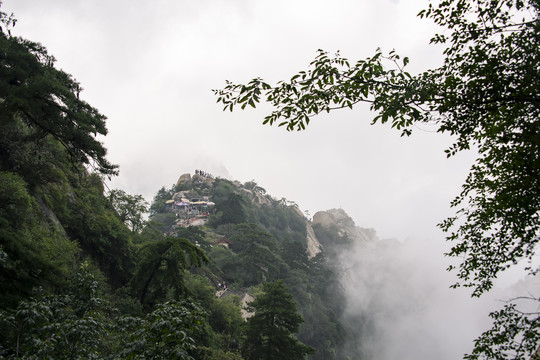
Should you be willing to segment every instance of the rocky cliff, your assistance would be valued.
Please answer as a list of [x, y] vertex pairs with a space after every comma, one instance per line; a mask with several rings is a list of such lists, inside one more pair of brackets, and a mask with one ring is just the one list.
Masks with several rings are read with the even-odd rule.
[[376, 239], [376, 235], [374, 229], [368, 229], [356, 226], [355, 222], [352, 219], [343, 209], [331, 209], [329, 210], [316, 212], [313, 218], [312, 225], [314, 226], [318, 225], [328, 230], [332, 229], [337, 232], [340, 236], [344, 236], [354, 243], [368, 243]]

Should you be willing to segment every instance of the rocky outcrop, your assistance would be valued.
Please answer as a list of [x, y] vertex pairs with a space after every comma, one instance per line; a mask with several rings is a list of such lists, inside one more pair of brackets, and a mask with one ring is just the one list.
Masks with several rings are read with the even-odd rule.
[[260, 192], [256, 190], [252, 190], [241, 187], [239, 188], [241, 192], [241, 193], [256, 205], [259, 207], [263, 205], [271, 205], [271, 202], [269, 198]]
[[209, 176], [205, 176], [198, 174], [194, 174], [192, 175], [188, 173], [181, 175], [175, 185], [177, 188], [182, 185], [188, 185], [195, 184], [199, 185], [204, 184], [211, 186], [214, 181], [214, 178]]
[[37, 196], [35, 199], [40, 208], [41, 212], [54, 228], [56, 230], [61, 234], [63, 238], [68, 239], [68, 236], [64, 228], [54, 212], [43, 200], [41, 197]]
[[366, 243], [370, 242], [376, 239], [376, 235], [374, 230], [357, 227], [351, 217], [342, 209], [332, 209], [330, 210], [317, 212], [313, 217], [313, 225], [318, 224], [325, 228], [336, 227], [340, 235], [347, 235], [349, 239], [355, 242]]
[[176, 188], [177, 187], [182, 184], [189, 184], [192, 182], [191, 175], [192, 174], [187, 173], [182, 175], [181, 175], [178, 180], [176, 184]]
[[254, 297], [249, 294], [246, 289], [240, 289], [234, 290], [227, 288], [226, 289], [220, 290], [216, 292], [216, 297], [219, 298], [223, 297], [236, 296], [240, 299], [241, 309], [241, 314], [243, 319], [246, 320], [255, 314], [247, 310], [248, 304], [254, 300]]
[[193, 183], [204, 184], [202, 183], [209, 185], [213, 183], [214, 182], [214, 178], [209, 176], [205, 176], [197, 174], [193, 174], [191, 178], [191, 182]]
[[319, 253], [321, 252], [322, 245], [320, 243], [316, 236], [310, 223], [308, 223], [307, 226], [307, 248], [308, 258], [310, 259], [314, 257]]
[[243, 297], [242, 295], [241, 302], [242, 306], [241, 307], [241, 313], [244, 320], [246, 320], [252, 316], [255, 314], [253, 313], [248, 311], [247, 308], [247, 304], [253, 301], [254, 299], [254, 297], [253, 297], [247, 293], [245, 293]]
[[[351, 217], [349, 217], [343, 209], [333, 209], [325, 211], [320, 211], [315, 214], [312, 222], [307, 220], [304, 213], [293, 203], [289, 204], [285, 202], [286, 206], [293, 207], [300, 217], [306, 219], [306, 250], [307, 254], [310, 259], [314, 257], [321, 252], [324, 246], [328, 246], [328, 244], [322, 245], [314, 231], [312, 226], [319, 225], [328, 229], [337, 230], [338, 234], [347, 238], [356, 243], [365, 243], [370, 242], [377, 237], [373, 230], [357, 227]], [[235, 192], [242, 194], [248, 200], [259, 207], [265, 205], [272, 206], [273, 203], [272, 198], [265, 194], [265, 191], [254, 183], [247, 187], [238, 181], [234, 180], [230, 183], [236, 188]], [[212, 182], [213, 178], [197, 174], [192, 174], [187, 173], [180, 176], [175, 186], [190, 184], [199, 184]], [[186, 198], [191, 199], [186, 191], [182, 191], [175, 194], [173, 198], [178, 201], [182, 198]]]

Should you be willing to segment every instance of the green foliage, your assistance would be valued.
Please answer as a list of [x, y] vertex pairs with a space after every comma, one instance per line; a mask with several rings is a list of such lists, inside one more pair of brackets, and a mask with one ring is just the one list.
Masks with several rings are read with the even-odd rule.
[[161, 240], [165, 236], [163, 231], [159, 228], [163, 225], [160, 223], [158, 223], [152, 220], [148, 220], [142, 230], [139, 234], [134, 234], [132, 241], [135, 245], [139, 245], [143, 244], [147, 242]]
[[259, 222], [277, 239], [281, 241], [294, 241], [304, 243], [307, 235], [306, 230], [306, 224], [305, 220], [298, 212], [294, 206], [288, 206], [281, 204], [276, 204], [275, 202], [270, 205], [265, 204], [256, 209], [256, 206], [249, 207], [250, 221]]
[[228, 248], [221, 246], [214, 246], [208, 253], [208, 255], [211, 260], [210, 266], [212, 267], [215, 274], [229, 283], [235, 283], [241, 286], [244, 285], [243, 273], [238, 255], [233, 252]]
[[232, 242], [231, 249], [238, 255], [239, 269], [243, 275], [242, 278], [245, 286], [250, 286], [265, 281], [270, 281], [279, 278], [280, 273], [284, 265], [283, 261], [278, 257], [278, 244], [273, 236], [256, 224], [240, 224], [235, 226], [233, 232], [229, 234], [229, 238]]
[[123, 359], [163, 359], [194, 360], [193, 354], [196, 349], [196, 339], [200, 333], [207, 314], [198, 305], [188, 301], [180, 302], [166, 302], [157, 306], [155, 310], [142, 319], [128, 317], [119, 319], [116, 326], [119, 334], [127, 332], [127, 336], [120, 335], [122, 349], [117, 356]]
[[143, 216], [148, 210], [148, 204], [141, 195], [130, 195], [119, 189], [113, 189], [109, 194], [109, 198], [121, 221], [129, 227], [133, 231], [138, 233], [142, 230], [146, 223], [144, 220]]
[[263, 283], [263, 293], [256, 297], [254, 301], [248, 304], [250, 311], [256, 312], [248, 321], [247, 336], [242, 351], [245, 359], [304, 359], [306, 355], [314, 352], [314, 349], [299, 342], [293, 335], [298, 331], [299, 327], [303, 320], [301, 316], [296, 313], [296, 306], [287, 290], [283, 281], [278, 281], [271, 283]]
[[[109, 203], [105, 200], [100, 176], [88, 174], [86, 167], [94, 169], [103, 176], [116, 174], [116, 167], [105, 160], [106, 150], [95, 137], [106, 134], [105, 117], [79, 98], [80, 86], [69, 75], [54, 68], [54, 60], [42, 45], [9, 35], [9, 29], [13, 22], [6, 14], [1, 13], [5, 31], [0, 34], [0, 99], [0, 170], [18, 174], [24, 182], [29, 196], [35, 205], [25, 226], [9, 225], [18, 228], [4, 239], [6, 253], [14, 265], [20, 259], [28, 258], [41, 247], [41, 259], [52, 258], [65, 271], [69, 268], [76, 251], [77, 241], [82, 251], [93, 257], [110, 277], [111, 283], [117, 286], [127, 281], [127, 274], [130, 270], [129, 230], [120, 222]], [[38, 266], [29, 272], [40, 286], [45, 278], [59, 275], [54, 265], [46, 271]], [[37, 264], [43, 261], [33, 259]], [[42, 251], [51, 252], [47, 256]]]
[[[452, 84], [445, 89], [444, 103], [438, 106], [440, 130], [456, 136], [458, 141], [448, 150], [448, 156], [474, 145], [479, 148], [479, 156], [464, 184], [462, 193], [452, 203], [458, 213], [441, 224], [442, 229], [451, 233], [447, 239], [460, 242], [450, 252], [450, 256], [465, 257], [457, 272], [466, 286], [474, 286], [474, 296], [491, 289], [493, 279], [502, 271], [522, 258], [532, 258], [539, 239], [540, 175], [540, 141], [538, 135], [540, 111], [538, 64], [540, 60], [540, 24], [538, 20], [540, 5], [535, 1], [505, 1], [498, 4], [481, 0], [477, 5], [462, 1], [442, 4], [436, 8], [430, 6], [422, 15], [432, 18], [438, 25], [450, 29], [445, 36], [435, 35], [431, 42], [446, 44], [444, 67], [432, 71], [431, 76], [440, 83], [446, 81]], [[463, 224], [455, 225], [457, 217], [466, 219]]]
[[352, 241], [346, 233], [340, 233], [337, 227], [333, 225], [329, 227], [324, 227], [319, 224], [314, 224], [313, 229], [317, 238], [321, 244], [330, 256], [334, 256], [345, 250], [352, 245]]
[[6, 358], [37, 359], [47, 358], [62, 359], [82, 359], [99, 358], [100, 349], [104, 340], [103, 333], [106, 329], [107, 320], [104, 311], [102, 300], [97, 297], [97, 283], [88, 271], [87, 265], [83, 264], [72, 280], [71, 291], [66, 295], [43, 295], [33, 300], [22, 301], [14, 312], [3, 314], [2, 325], [6, 335], [4, 347], [7, 351], [3, 354]]
[[[16, 37], [2, 31], [0, 35], [0, 47], [2, 51], [0, 58], [0, 125], [12, 129], [14, 124], [21, 124], [25, 129], [17, 132], [26, 134], [23, 140], [10, 141], [3, 133], [0, 151], [2, 166], [11, 170], [17, 168], [19, 164], [9, 153], [10, 145], [18, 142], [31, 143], [38, 151], [53, 139], [62, 146], [69, 156], [72, 164], [77, 169], [81, 163], [91, 166], [104, 175], [112, 175], [117, 173], [116, 166], [109, 163], [105, 157], [106, 151], [102, 144], [96, 138], [97, 134], [103, 135], [107, 133], [104, 116], [95, 109], [79, 98], [81, 87], [70, 75], [54, 67], [54, 59], [41, 44]], [[6, 20], [6, 14], [2, 13], [2, 19]]]
[[[292, 207], [276, 202], [276, 214], [280, 214], [287, 228], [278, 234], [283, 234], [279, 241], [260, 225], [250, 224], [224, 224], [218, 230], [233, 241], [234, 251], [220, 246], [210, 247], [204, 231], [197, 227], [175, 229], [177, 238], [163, 238], [163, 232], [154, 228], [152, 221], [138, 234], [132, 234], [139, 244], [138, 254], [126, 253], [135, 269], [121, 274], [129, 280], [129, 285], [114, 289], [114, 293], [105, 297], [119, 310], [113, 313], [107, 306], [97, 310], [95, 323], [103, 337], [95, 340], [99, 351], [87, 357], [110, 358], [143, 358], [147, 355], [141, 344], [148, 346], [150, 340], [137, 341], [144, 338], [151, 339], [156, 335], [140, 333], [140, 329], [146, 326], [161, 326], [158, 320], [152, 325], [142, 314], [169, 300], [179, 300], [189, 296], [208, 313], [207, 320], [201, 320], [197, 331], [188, 336], [195, 341], [196, 347], [183, 353], [194, 358], [240, 358], [238, 347], [242, 342], [245, 324], [241, 317], [239, 299], [234, 296], [215, 299], [215, 288], [207, 278], [225, 280], [230, 284], [254, 285], [284, 276], [300, 306], [301, 310], [315, 325], [299, 331], [306, 341], [318, 347], [326, 340], [328, 351], [319, 352], [314, 358], [339, 359], [335, 350], [339, 343], [338, 335], [331, 333], [336, 326], [330, 312], [334, 311], [330, 295], [323, 299], [318, 292], [325, 288], [312, 275], [311, 263], [305, 255], [305, 246], [300, 240], [301, 232], [291, 231], [293, 221], [286, 215], [300, 217]], [[130, 233], [107, 198], [103, 197], [103, 185], [97, 176], [74, 177], [68, 173], [66, 181], [41, 187], [45, 206], [50, 207], [70, 236], [80, 236], [80, 242], [86, 246], [97, 245], [109, 239], [111, 245], [122, 238], [129, 244]], [[96, 261], [109, 283], [112, 276], [107, 271], [109, 265], [119, 261], [113, 249], [111, 258], [104, 258], [99, 252], [104, 250], [99, 245], [87, 252]], [[204, 265], [204, 261], [197, 263], [191, 261], [202, 253], [195, 243], [208, 247], [211, 264], [198, 269], [194, 267]], [[273, 214], [268, 205], [256, 215]], [[63, 306], [56, 297], [66, 295], [46, 295], [55, 301], [59, 308]], [[5, 191], [9, 195], [18, 193], [16, 186]], [[244, 202], [244, 207], [251, 212], [253, 204]], [[100, 237], [89, 237], [87, 227]], [[153, 216], [169, 216], [174, 214], [164, 213]], [[10, 258], [1, 257], [0, 265]], [[22, 212], [22, 206], [17, 205], [14, 209]], [[171, 349], [181, 345], [171, 342]], [[25, 191], [32, 204], [34, 199]], [[223, 193], [227, 197], [235, 192]], [[19, 214], [12, 219], [22, 219]], [[34, 203], [30, 208], [38, 209]], [[160, 356], [156, 349], [155, 356]]]
[[162, 234], [168, 232], [177, 219], [175, 213], [156, 213], [149, 218], [149, 222], [148, 227], [150, 228], [154, 228], [160, 231]]
[[[264, 124], [272, 125], [277, 122], [279, 126], [286, 126], [287, 130], [304, 130], [309, 123], [310, 117], [319, 113], [344, 108], [351, 108], [358, 103], [363, 102], [370, 103], [373, 110], [382, 110], [383, 106], [392, 102], [391, 98], [397, 86], [411, 77], [408, 73], [400, 71], [384, 71], [385, 61], [396, 62], [400, 57], [393, 53], [385, 57], [380, 50], [372, 57], [365, 60], [360, 60], [352, 66], [347, 59], [343, 58], [337, 53], [335, 57], [331, 57], [325, 52], [319, 49], [319, 54], [310, 65], [311, 69], [296, 74], [287, 82], [281, 81], [273, 87], [259, 78], [254, 79], [245, 85], [228, 82], [224, 90], [213, 90], [218, 97], [217, 101], [223, 103], [225, 109], [233, 110], [236, 105], [244, 109], [247, 102], [254, 107], [261, 101], [261, 97], [271, 104], [277, 109], [265, 117]], [[401, 113], [393, 112], [399, 129], [410, 124], [411, 120], [418, 115], [418, 110], [411, 107]], [[387, 120], [390, 114], [381, 115], [383, 123]]]
[[266, 190], [258, 185], [253, 179], [252, 181], [245, 182], [244, 184], [244, 188], [245, 188], [252, 191], [257, 192], [264, 195], [265, 193], [266, 195]]
[[240, 195], [233, 192], [228, 194], [227, 199], [216, 200], [215, 210], [217, 213], [212, 220], [211, 225], [216, 226], [222, 224], [238, 224], [242, 223], [246, 221], [246, 213], [244, 207], [245, 199]]
[[93, 259], [107, 276], [110, 283], [115, 289], [124, 285], [128, 282], [134, 267], [133, 248], [130, 241], [131, 233], [124, 223], [120, 219], [109, 201], [103, 194], [103, 185], [99, 176], [93, 174], [81, 178], [77, 176], [73, 177], [70, 184], [65, 189], [56, 187], [47, 188], [44, 194], [50, 203], [52, 209], [70, 238], [78, 240], [81, 249]]
[[139, 250], [138, 256], [140, 260], [136, 268], [135, 273], [131, 281], [131, 285], [134, 292], [144, 306], [149, 307], [155, 304], [169, 299], [178, 300], [186, 291], [183, 280], [184, 278], [184, 271], [193, 266], [198, 267], [209, 260], [201, 249], [182, 238], [176, 238], [168, 237], [161, 240], [148, 243], [142, 246]]
[[308, 271], [311, 264], [308, 258], [307, 251], [305, 244], [299, 242], [293, 241], [285, 241], [280, 244], [279, 253], [281, 258], [287, 265], [289, 269], [294, 270]]
[[186, 276], [185, 285], [192, 298], [196, 301], [209, 313], [208, 322], [213, 332], [212, 337], [209, 341], [213, 348], [225, 349], [231, 351], [233, 350], [234, 344], [238, 344], [244, 324], [240, 309], [240, 302], [238, 297], [224, 297], [217, 299], [215, 293], [216, 293], [215, 286], [212, 285], [207, 278], [199, 275]]
[[196, 341], [201, 335], [206, 320], [206, 314], [198, 305], [188, 301], [163, 303], [143, 318], [125, 316], [115, 317], [103, 299], [98, 296], [98, 283], [88, 269], [88, 265], [84, 264], [73, 278], [70, 290], [66, 295], [41, 295], [35, 299], [21, 302], [15, 311], [2, 314], [0, 325], [4, 335], [2, 339], [2, 358], [13, 359], [146, 359], [192, 359], [196, 348]]
[[192, 226], [190, 226], [186, 228], [182, 227], [175, 230], [175, 236], [187, 239], [193, 244], [200, 244], [205, 242], [205, 233], [200, 228]]
[[10, 359], [137, 359], [194, 359], [197, 341], [203, 334], [206, 322], [206, 314], [197, 304], [188, 301], [163, 303], [144, 317], [122, 316], [117, 317], [102, 298], [98, 296], [98, 282], [90, 272], [87, 264], [83, 264], [72, 280], [72, 285], [66, 294], [52, 295], [40, 295], [34, 299], [22, 301], [14, 311], [3, 312], [0, 321], [0, 329], [3, 334], [0, 345], [0, 357]]
[[222, 347], [231, 350], [235, 344], [238, 344], [241, 333], [244, 327], [244, 321], [242, 317], [240, 309], [241, 307], [240, 300], [236, 297], [225, 297], [216, 300], [210, 308], [212, 316], [209, 322], [216, 333], [220, 334], [222, 343], [223, 343]]
[[[342, 317], [345, 311], [345, 299], [341, 285], [338, 279], [339, 275], [333, 270], [331, 264], [336, 261], [332, 254], [324, 251], [309, 261], [305, 251], [299, 243], [285, 243], [281, 253], [289, 268], [284, 280], [291, 292], [305, 321], [300, 327], [297, 337], [300, 341], [317, 349], [316, 353], [309, 358], [315, 360], [356, 358], [356, 349], [349, 349], [345, 344], [352, 339], [362, 339], [361, 333], [355, 330], [358, 324], [353, 327], [347, 326], [347, 322]], [[337, 231], [332, 236], [339, 236]]]
[[235, 191], [235, 187], [230, 181], [223, 179], [217, 178], [214, 182], [212, 193], [212, 197], [213, 201], [217, 203], [224, 201]]
[[[324, 256], [321, 255], [309, 261], [306, 252], [306, 221], [296, 208], [285, 199], [278, 201], [268, 197], [269, 203], [263, 204], [247, 201], [244, 205], [248, 219], [255, 224], [223, 225], [218, 226], [215, 231], [224, 235], [233, 242], [230, 249], [219, 246], [215, 246], [208, 251], [208, 255], [211, 260], [211, 272], [235, 288], [250, 285], [257, 285], [260, 281], [280, 278], [284, 280], [298, 305], [298, 309], [307, 321], [301, 325], [298, 335], [302, 342], [317, 348], [317, 352], [309, 358], [325, 360], [354, 357], [355, 353], [344, 347], [346, 341], [358, 336], [345, 326], [340, 316], [344, 311], [343, 295], [337, 279], [337, 274], [331, 270]], [[349, 245], [349, 240], [335, 232], [330, 231], [328, 237], [334, 239], [328, 242], [330, 249], [339, 243], [341, 249]], [[226, 181], [219, 185], [221, 198], [225, 198], [232, 192], [241, 190]], [[258, 186], [253, 180], [244, 185], [252, 191]], [[245, 251], [254, 244], [256, 250]], [[264, 249], [270, 249], [271, 257]], [[239, 241], [234, 241], [238, 235]], [[337, 243], [332, 244], [335, 238]]]
[[12, 306], [20, 299], [29, 295], [33, 287], [40, 285], [49, 287], [63, 285], [67, 279], [67, 275], [78, 249], [75, 243], [66, 238], [53, 227], [49, 226], [42, 217], [38, 205], [28, 192], [24, 180], [16, 174], [0, 171], [0, 244], [3, 255], [3, 260], [0, 264], [0, 280], [3, 285], [3, 289], [0, 295], [0, 304]]
[[[509, 303], [501, 310], [493, 312], [489, 315], [494, 321], [494, 326], [475, 341], [475, 347], [472, 354], [466, 355], [463, 359], [472, 360], [484, 359], [487, 360], [502, 360], [506, 359], [527, 360], [536, 360], [540, 354], [536, 352], [538, 349], [538, 338], [540, 338], [540, 313], [537, 306], [538, 299], [531, 297], [525, 297], [515, 300], [530, 302], [535, 310], [529, 311], [523, 309], [515, 303]], [[531, 358], [531, 354], [538, 355]]]
[[209, 348], [202, 348], [198, 349], [202, 352], [200, 359], [203, 360], [241, 360], [243, 359], [239, 353], [227, 351], [229, 352], [226, 352], [221, 350], [217, 350]]
[[4, 170], [15, 172], [22, 176], [29, 185], [30, 190], [42, 184], [51, 183], [60, 183], [66, 180], [66, 175], [74, 169], [68, 154], [59, 142], [53, 138], [47, 137], [38, 140], [34, 140], [33, 129], [17, 117], [11, 121], [0, 121], [0, 167]]
[[21, 228], [31, 215], [29, 214], [37, 205], [30, 196], [27, 191], [25, 181], [19, 176], [9, 172], [0, 172], [0, 199], [2, 204], [2, 208], [0, 208], [0, 215], [3, 221], [4, 222], [16, 228]]
[[166, 201], [171, 199], [174, 194], [174, 190], [172, 189], [167, 190], [165, 187], [162, 187], [155, 196], [151, 205], [149, 209], [150, 213], [150, 215], [156, 215], [156, 214], [165, 212], [166, 206]]
[[278, 251], [279, 247], [275, 238], [260, 226], [256, 224], [238, 224], [238, 225], [222, 227], [219, 229], [226, 230], [225, 235], [232, 243], [230, 250], [222, 247], [214, 247], [209, 253], [213, 261], [222, 272], [222, 277], [230, 283], [235, 283], [240, 286], [251, 286], [267, 280], [274, 280], [278, 278], [286, 266], [280, 257]]

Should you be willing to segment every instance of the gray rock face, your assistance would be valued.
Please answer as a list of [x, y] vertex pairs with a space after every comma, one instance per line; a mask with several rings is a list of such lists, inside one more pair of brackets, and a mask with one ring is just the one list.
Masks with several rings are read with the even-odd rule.
[[49, 220], [56, 230], [58, 230], [65, 239], [68, 239], [68, 236], [64, 228], [52, 209], [45, 203], [41, 197], [36, 197], [36, 201], [38, 204], [43, 215]]
[[321, 252], [322, 245], [321, 245], [314, 232], [312, 226], [308, 222], [307, 227], [307, 240], [306, 238], [307, 246], [308, 258], [310, 259], [316, 256], [317, 254]]
[[357, 226], [352, 219], [343, 209], [331, 209], [330, 210], [317, 212], [313, 217], [313, 225], [318, 224], [325, 228], [330, 228], [334, 226], [337, 228], [340, 234], [346, 234], [352, 241], [360, 243], [367, 243], [376, 239], [376, 235], [374, 230], [362, 228]]
[[176, 186], [180, 185], [181, 184], [191, 183], [192, 182], [191, 175], [188, 173], [181, 175], [178, 180], [176, 184]]
[[242, 193], [244, 195], [257, 206], [259, 207], [263, 205], [271, 205], [271, 203], [270, 199], [265, 196], [265, 194], [264, 194], [259, 191], [255, 190], [251, 190], [244, 188], [240, 185], [239, 189]]

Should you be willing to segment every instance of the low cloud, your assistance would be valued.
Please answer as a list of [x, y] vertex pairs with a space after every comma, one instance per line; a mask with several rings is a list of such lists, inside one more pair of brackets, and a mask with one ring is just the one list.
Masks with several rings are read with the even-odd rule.
[[416, 241], [409, 239], [402, 243], [395, 240], [377, 240], [367, 245], [359, 245], [354, 250], [341, 255], [341, 265], [345, 274], [343, 282], [347, 298], [346, 322], [358, 329], [361, 335], [359, 339], [348, 345], [355, 347], [363, 359], [392, 360], [442, 360], [459, 359], [472, 350], [473, 340], [490, 327], [489, 312], [501, 306], [494, 292], [479, 299], [473, 299], [465, 289], [448, 289], [456, 279], [455, 274], [444, 271], [449, 260], [444, 258], [441, 243]]

